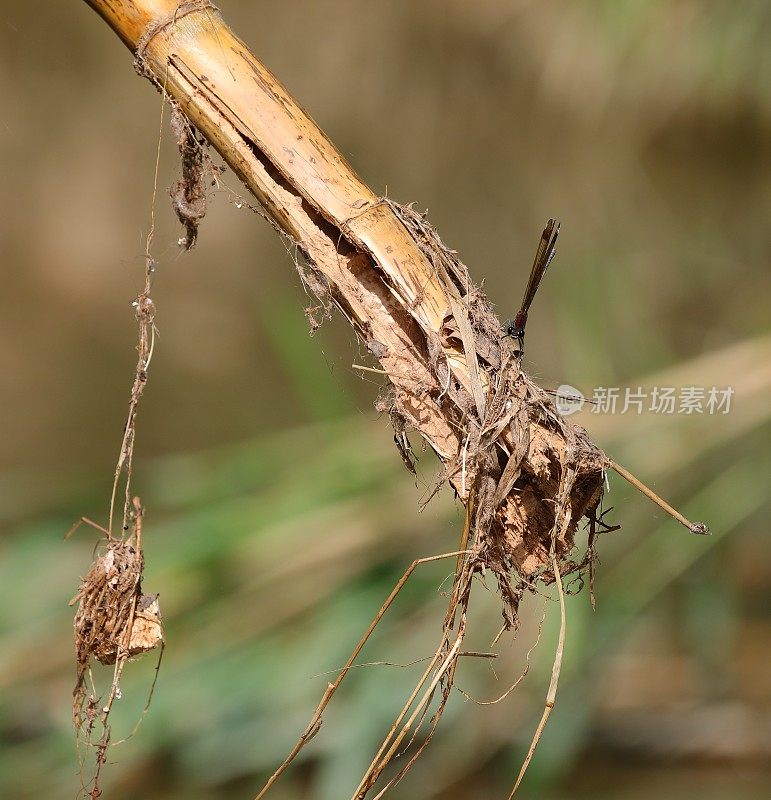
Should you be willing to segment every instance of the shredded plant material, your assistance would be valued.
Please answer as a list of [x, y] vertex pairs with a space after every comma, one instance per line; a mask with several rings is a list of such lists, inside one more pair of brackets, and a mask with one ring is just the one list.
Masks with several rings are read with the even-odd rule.
[[176, 105], [172, 102], [171, 127], [180, 153], [182, 165], [182, 178], [170, 187], [169, 191], [174, 211], [187, 232], [178, 242], [188, 251], [196, 244], [200, 221], [205, 217], [207, 206], [206, 183], [215, 184], [221, 168], [214, 165], [205, 146], [205, 141]]
[[73, 718], [76, 729], [81, 730], [88, 721], [86, 711], [87, 678], [93, 658], [105, 665], [112, 665], [119, 661], [151, 651], [163, 643], [163, 633], [157, 595], [142, 594], [142, 577], [144, 561], [136, 530], [141, 531], [141, 506], [135, 497], [135, 514], [132, 521], [133, 531], [126, 538], [114, 538], [107, 535], [104, 542], [104, 553], [95, 559], [70, 604], [78, 603], [74, 624], [75, 635], [77, 678], [73, 696]]

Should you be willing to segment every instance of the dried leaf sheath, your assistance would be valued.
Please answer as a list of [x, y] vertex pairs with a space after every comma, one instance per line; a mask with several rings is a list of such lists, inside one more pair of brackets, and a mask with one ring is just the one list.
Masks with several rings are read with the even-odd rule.
[[[178, 3], [171, 0], [88, 0], [139, 57], [141, 71], [151, 74], [260, 201], [274, 224], [297, 244], [308, 263], [302, 277], [323, 303], [339, 307], [387, 374], [393, 387], [393, 413], [420, 432], [444, 464], [446, 477], [465, 503], [477, 481], [487, 481], [473, 529], [473, 542], [487, 541], [480, 558], [502, 575], [512, 568], [530, 576], [548, 567], [549, 535], [555, 520], [554, 500], [564, 459], [575, 464], [577, 475], [570, 498], [572, 523], [556, 550], [561, 558], [570, 550], [576, 521], [598, 503], [607, 459], [582, 433], [558, 417], [549, 398], [521, 370], [510, 341], [501, 339], [498, 319], [464, 267], [418, 214], [375, 196], [278, 81], [223, 22], [209, 2]], [[567, 454], [565, 428], [574, 431], [576, 446]]]

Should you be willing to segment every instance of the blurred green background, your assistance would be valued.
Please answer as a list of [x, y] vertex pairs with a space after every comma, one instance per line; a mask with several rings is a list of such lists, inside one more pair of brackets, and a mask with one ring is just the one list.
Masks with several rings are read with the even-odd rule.
[[[768, 548], [771, 357], [771, 7], [767, 2], [458, 0], [410, 2], [241, 3], [221, 0], [225, 18], [300, 100], [375, 190], [425, 209], [447, 243], [457, 249], [505, 318], [515, 312], [543, 222], [552, 215], [563, 221], [559, 252], [528, 324], [528, 368], [546, 386], [734, 386], [730, 415], [580, 415], [597, 442], [691, 516], [711, 523], [712, 538], [694, 538], [615, 478], [608, 499], [624, 529], [601, 540], [595, 613], [585, 592], [569, 599], [567, 648], [558, 702], [520, 795], [541, 798], [762, 798], [771, 777], [771, 555]], [[106, 798], [251, 798], [305, 725], [332, 670], [341, 664], [400, 573], [414, 558], [455, 548], [461, 515], [447, 493], [417, 513], [437, 467], [424, 452], [417, 489], [391, 444], [389, 425], [372, 407], [380, 382], [350, 370], [351, 362], [367, 363], [349, 330], [336, 318], [310, 338], [303, 310], [308, 301], [284, 247], [267, 224], [240, 204], [238, 180], [226, 173], [191, 254], [179, 254], [179, 226], [162, 190], [156, 214], [158, 338], [147, 393], [139, 415], [135, 488], [146, 506], [146, 590], [160, 592], [169, 640], [152, 708], [137, 736], [111, 752], [104, 779]], [[81, 513], [104, 521], [136, 353], [131, 302], [140, 289], [158, 131], [159, 96], [132, 70], [130, 55], [84, 2], [4, 3], [0, 16], [0, 225], [4, 266], [0, 313], [0, 525], [0, 796], [11, 800], [74, 798], [79, 784], [69, 705], [74, 672], [69, 601], [90, 562], [95, 536], [84, 530], [65, 544], [61, 536]], [[545, 611], [543, 634], [528, 678], [504, 704], [480, 708], [455, 692], [436, 739], [394, 798], [505, 798], [526, 750], [548, 685], [558, 622], [554, 600], [533, 596], [524, 603], [520, 633], [493, 664], [464, 660], [457, 685], [482, 700], [499, 695], [519, 673]], [[347, 798], [423, 666], [376, 666], [354, 670], [329, 709], [323, 729], [272, 794], [273, 798]], [[438, 563], [416, 574], [362, 655], [364, 661], [410, 662], [432, 652], [440, 627], [450, 565]], [[129, 667], [113, 718], [116, 739], [131, 729], [144, 703], [155, 660], [150, 656]], [[473, 601], [473, 646], [486, 650], [500, 620], [496, 596], [480, 587]], [[160, 187], [174, 181], [179, 161], [165, 132]]]

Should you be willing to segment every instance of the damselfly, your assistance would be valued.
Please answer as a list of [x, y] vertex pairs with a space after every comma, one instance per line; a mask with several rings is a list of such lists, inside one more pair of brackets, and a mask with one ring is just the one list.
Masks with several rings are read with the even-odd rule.
[[556, 252], [556, 243], [560, 228], [560, 224], [555, 219], [550, 219], [545, 227], [540, 240], [524, 295], [521, 307], [513, 321], [507, 320], [504, 329], [504, 335], [517, 339], [519, 347], [519, 355], [524, 354], [524, 335], [529, 310], [541, 281]]

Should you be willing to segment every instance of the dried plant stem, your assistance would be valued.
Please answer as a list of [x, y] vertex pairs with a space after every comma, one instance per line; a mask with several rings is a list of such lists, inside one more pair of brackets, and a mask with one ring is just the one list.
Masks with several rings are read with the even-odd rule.
[[690, 531], [695, 534], [702, 535], [709, 535], [710, 532], [708, 526], [702, 522], [692, 522], [666, 502], [649, 487], [643, 483], [634, 475], [614, 461], [609, 459], [609, 466], [635, 488], [647, 497]]
[[[431, 727], [426, 737], [401, 770], [382, 789], [373, 800], [377, 800], [385, 795], [387, 791], [398, 783], [406, 774], [420, 757], [431, 741], [442, 716], [453, 687], [458, 660], [462, 653], [458, 652], [451, 662], [441, 683], [443, 687], [439, 704], [431, 719]], [[428, 705], [432, 698], [429, 699], [422, 712], [420, 722], [413, 733], [410, 742], [404, 749], [408, 748], [416, 738], [428, 710]], [[466, 616], [464, 611], [462, 615], [457, 638], [462, 642], [466, 632]], [[388, 759], [383, 758], [374, 777], [373, 782], [396, 754], [395, 749]]]
[[360, 365], [354, 363], [350, 366], [354, 369], [361, 371], [373, 373], [387, 375], [386, 371], [381, 369]]
[[563, 657], [566, 629], [566, 613], [564, 591], [561, 575], [556, 556], [552, 551], [551, 558], [559, 597], [560, 611], [560, 627], [557, 646], [554, 659], [551, 678], [547, 694], [544, 710], [533, 737], [529, 749], [508, 799], [512, 800], [520, 785], [528, 768], [555, 704]]
[[[281, 83], [238, 38], [209, 3], [172, 0], [87, 0], [134, 53], [138, 70], [166, 93], [204, 140], [214, 147], [259, 201], [269, 219], [306, 259], [299, 272], [324, 311], [337, 306], [388, 378], [391, 418], [418, 431], [443, 463], [443, 475], [466, 504], [474, 482], [481, 450], [520, 454], [540, 468], [511, 472], [512, 482], [525, 473], [534, 489], [515, 498], [503, 491], [495, 525], [508, 531], [507, 546], [512, 566], [532, 576], [548, 565], [543, 540], [550, 524], [538, 498], [550, 489], [549, 469], [544, 467], [562, 447], [564, 421], [559, 421], [549, 396], [526, 378], [492, 308], [463, 265], [417, 212], [375, 195]], [[585, 438], [584, 448], [593, 452], [584, 481], [578, 483], [572, 506], [578, 517], [595, 505], [602, 490], [604, 455]]]
[[[416, 683], [381, 744], [359, 785], [354, 796], [358, 797], [363, 789], [366, 778], [372, 776], [373, 771], [381, 761], [382, 756], [392, 740], [394, 735], [415, 701], [422, 688], [430, 676], [432, 671], [440, 660], [442, 652], [442, 647], [445, 643], [443, 639], [442, 645], [435, 652], [424, 672]], [[374, 781], [370, 781], [370, 788]]]
[[66, 541], [68, 539], [84, 524], [89, 526], [103, 534], [109, 538], [110, 533], [106, 528], [87, 517], [83, 516], [80, 519], [76, 521], [63, 537]]
[[[284, 761], [270, 777], [254, 800], [261, 800], [303, 748], [318, 732], [322, 723], [322, 715], [329, 702], [352, 667], [356, 659], [371, 635], [411, 575], [419, 565], [462, 555], [460, 551], [446, 553], [414, 560], [407, 569], [395, 586], [373, 619], [356, 646], [334, 682], [328, 684], [317, 707], [306, 728]], [[429, 670], [433, 665], [433, 660]]]
[[[471, 552], [465, 549], [469, 541], [476, 496], [473, 492], [465, 511], [464, 527], [461, 534], [456, 571], [440, 642], [431, 661], [400, 711], [354, 793], [355, 800], [365, 797], [394, 756], [399, 744], [410, 729], [418, 713], [422, 723], [437, 685], [437, 681], [432, 681], [433, 685], [416, 707], [411, 719], [397, 736], [396, 732], [435, 666], [446, 652], [459, 609], [461, 614], [456, 637], [457, 648], [462, 644], [466, 630], [466, 615], [470, 594], [471, 580], [475, 565], [463, 557]], [[433, 715], [430, 733], [399, 773], [378, 793], [377, 798], [381, 797], [406, 774], [428, 745], [443, 713], [453, 685], [458, 653], [456, 649], [456, 654], [443, 665], [437, 673], [440, 679], [444, 678], [444, 688], [439, 706]], [[416, 728], [413, 738], [418, 734]]]
[[459, 599], [459, 595], [464, 567], [467, 562], [469, 552], [468, 547], [474, 511], [475, 499], [475, 495], [472, 493], [466, 506], [464, 517], [464, 523], [459, 543], [458, 554], [450, 601], [444, 623], [445, 628], [452, 626], [452, 619], [458, 604]]
[[559, 488], [554, 501], [555, 513], [549, 556], [558, 593], [560, 612], [560, 626], [550, 682], [548, 689], [543, 713], [532, 739], [529, 749], [508, 799], [512, 800], [520, 785], [528, 768], [555, 704], [563, 657], [567, 623], [566, 617], [565, 596], [560, 566], [557, 556], [557, 543], [570, 523], [569, 498], [577, 473], [570, 455], [575, 442], [570, 434], [568, 440], [568, 449], [565, 454], [561, 469]]
[[[378, 760], [381, 752], [390, 740], [390, 736], [386, 738], [383, 746], [365, 774], [353, 795], [351, 800], [361, 800], [365, 795], [367, 789], [374, 781], [393, 757], [398, 747], [423, 709], [429, 702], [439, 682], [455, 661], [463, 636], [459, 635], [426, 689], [409, 718], [398, 734], [391, 742], [386, 753]], [[430, 666], [432, 668], [439, 656], [439, 649]], [[415, 698], [413, 693], [411, 699]], [[409, 708], [408, 704], [405, 708]]]

